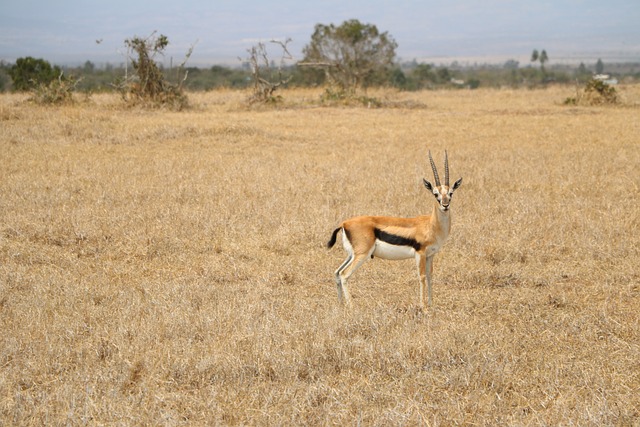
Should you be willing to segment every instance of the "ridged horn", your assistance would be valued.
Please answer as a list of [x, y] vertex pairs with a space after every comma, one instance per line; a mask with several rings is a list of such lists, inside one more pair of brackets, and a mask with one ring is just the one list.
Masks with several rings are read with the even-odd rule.
[[448, 159], [447, 152], [445, 149], [445, 184], [448, 188], [449, 186], [449, 174]]
[[433, 171], [436, 187], [440, 187], [441, 185], [437, 170], [434, 162], [431, 155], [430, 150], [429, 150], [428, 154], [431, 166]]

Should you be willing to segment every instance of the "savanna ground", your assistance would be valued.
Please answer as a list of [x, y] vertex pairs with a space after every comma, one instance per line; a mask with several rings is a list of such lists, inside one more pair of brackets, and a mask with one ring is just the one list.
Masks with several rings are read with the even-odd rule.
[[[622, 107], [571, 107], [560, 105], [573, 89], [445, 91], [374, 94], [394, 102], [394, 108], [317, 107], [318, 91], [286, 91], [280, 108], [249, 109], [242, 104], [248, 93], [225, 91], [190, 95], [191, 110], [175, 112], [123, 108], [116, 96], [102, 95], [65, 107], [36, 107], [17, 94], [0, 96], [0, 425], [640, 425], [640, 86], [621, 86]], [[452, 203], [452, 236], [434, 262], [434, 306], [422, 312], [417, 307], [417, 276], [413, 260], [366, 262], [350, 281], [355, 308], [348, 313], [338, 305], [333, 273], [345, 256], [340, 246], [329, 251], [324, 247], [338, 221], [356, 214], [408, 216], [431, 212], [433, 199], [422, 186], [422, 177], [432, 178], [426, 151], [430, 148], [441, 169], [444, 149], [449, 152], [452, 179], [465, 178]]]

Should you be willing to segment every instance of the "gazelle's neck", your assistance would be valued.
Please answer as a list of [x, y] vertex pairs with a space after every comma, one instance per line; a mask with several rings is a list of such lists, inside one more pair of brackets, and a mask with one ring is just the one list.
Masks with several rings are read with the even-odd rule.
[[432, 215], [434, 219], [433, 223], [434, 227], [438, 228], [446, 235], [448, 235], [450, 230], [451, 224], [451, 218], [450, 209], [444, 211], [440, 208], [438, 203], [434, 203]]

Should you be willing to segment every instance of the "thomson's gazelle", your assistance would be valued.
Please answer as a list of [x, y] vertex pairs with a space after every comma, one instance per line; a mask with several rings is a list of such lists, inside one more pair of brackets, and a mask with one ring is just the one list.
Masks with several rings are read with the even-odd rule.
[[327, 245], [330, 249], [335, 244], [338, 232], [342, 230], [343, 245], [348, 254], [347, 258], [335, 272], [339, 300], [350, 306], [351, 300], [347, 284], [349, 278], [367, 259], [375, 257], [392, 260], [415, 258], [418, 269], [419, 281], [419, 305], [424, 308], [424, 294], [425, 280], [427, 285], [428, 305], [432, 305], [432, 264], [434, 255], [439, 252], [448, 237], [451, 226], [450, 204], [453, 193], [461, 184], [462, 178], [458, 179], [451, 187], [449, 183], [449, 171], [447, 154], [445, 150], [445, 184], [441, 185], [437, 170], [429, 150], [429, 158], [435, 180], [435, 186], [423, 178], [425, 187], [435, 196], [436, 200], [432, 214], [409, 218], [402, 218], [383, 216], [359, 216], [345, 220], [335, 229]]

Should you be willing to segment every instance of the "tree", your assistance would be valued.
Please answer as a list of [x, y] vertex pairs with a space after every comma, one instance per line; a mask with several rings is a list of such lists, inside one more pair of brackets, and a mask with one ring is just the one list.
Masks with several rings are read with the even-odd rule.
[[421, 63], [416, 66], [413, 71], [413, 75], [414, 75], [416, 79], [423, 81], [432, 80], [433, 82], [433, 77], [432, 66], [429, 64]]
[[401, 68], [397, 67], [392, 71], [391, 78], [391, 83], [394, 87], [401, 88], [405, 87], [407, 83], [407, 79], [405, 74], [404, 73]]
[[451, 79], [452, 77], [450, 71], [447, 67], [440, 67], [442, 68], [438, 68], [437, 72], [438, 80], [442, 83], [448, 83]]
[[577, 81], [584, 82], [588, 81], [590, 78], [592, 73], [588, 70], [584, 63], [581, 62], [575, 72], [575, 77]]
[[57, 66], [52, 67], [50, 63], [43, 59], [38, 59], [31, 57], [18, 58], [15, 65], [12, 66], [9, 72], [13, 82], [13, 88], [17, 91], [27, 91], [32, 90], [42, 85], [47, 85], [57, 78], [61, 77], [62, 73], [61, 69]]
[[86, 74], [92, 74], [95, 70], [95, 66], [91, 61], [87, 60], [84, 64], [83, 68], [83, 72]]
[[317, 24], [310, 43], [303, 50], [304, 60], [298, 65], [324, 69], [326, 80], [331, 84], [337, 86], [340, 91], [350, 94], [355, 93], [358, 89], [368, 86], [374, 79], [382, 73], [389, 73], [394, 60], [397, 43], [387, 32], [380, 32], [375, 25], [361, 23], [357, 20], [353, 19], [343, 22], [340, 26]]
[[599, 58], [597, 62], [596, 61], [595, 70], [596, 74], [603, 74], [604, 70], [604, 65], [603, 61]]
[[10, 80], [9, 72], [8, 74], [9, 69], [5, 64], [3, 60], [0, 60], [0, 92], [3, 92], [8, 87]]
[[538, 59], [541, 65], [541, 70], [545, 71], [544, 70], [544, 64], [547, 60], [548, 62], [548, 56], [546, 50], [543, 49], [540, 53], [540, 55]]
[[549, 60], [546, 50], [542, 50], [540, 53], [537, 49], [534, 49], [532, 53], [531, 60], [531, 62], [540, 62], [541, 66], [541, 70], [544, 71], [544, 63]]
[[589, 73], [584, 63], [582, 62], [581, 62], [577, 70], [577, 74], [582, 75]]
[[531, 56], [531, 62], [537, 62], [539, 58], [539, 53], [537, 49], [534, 49]]

